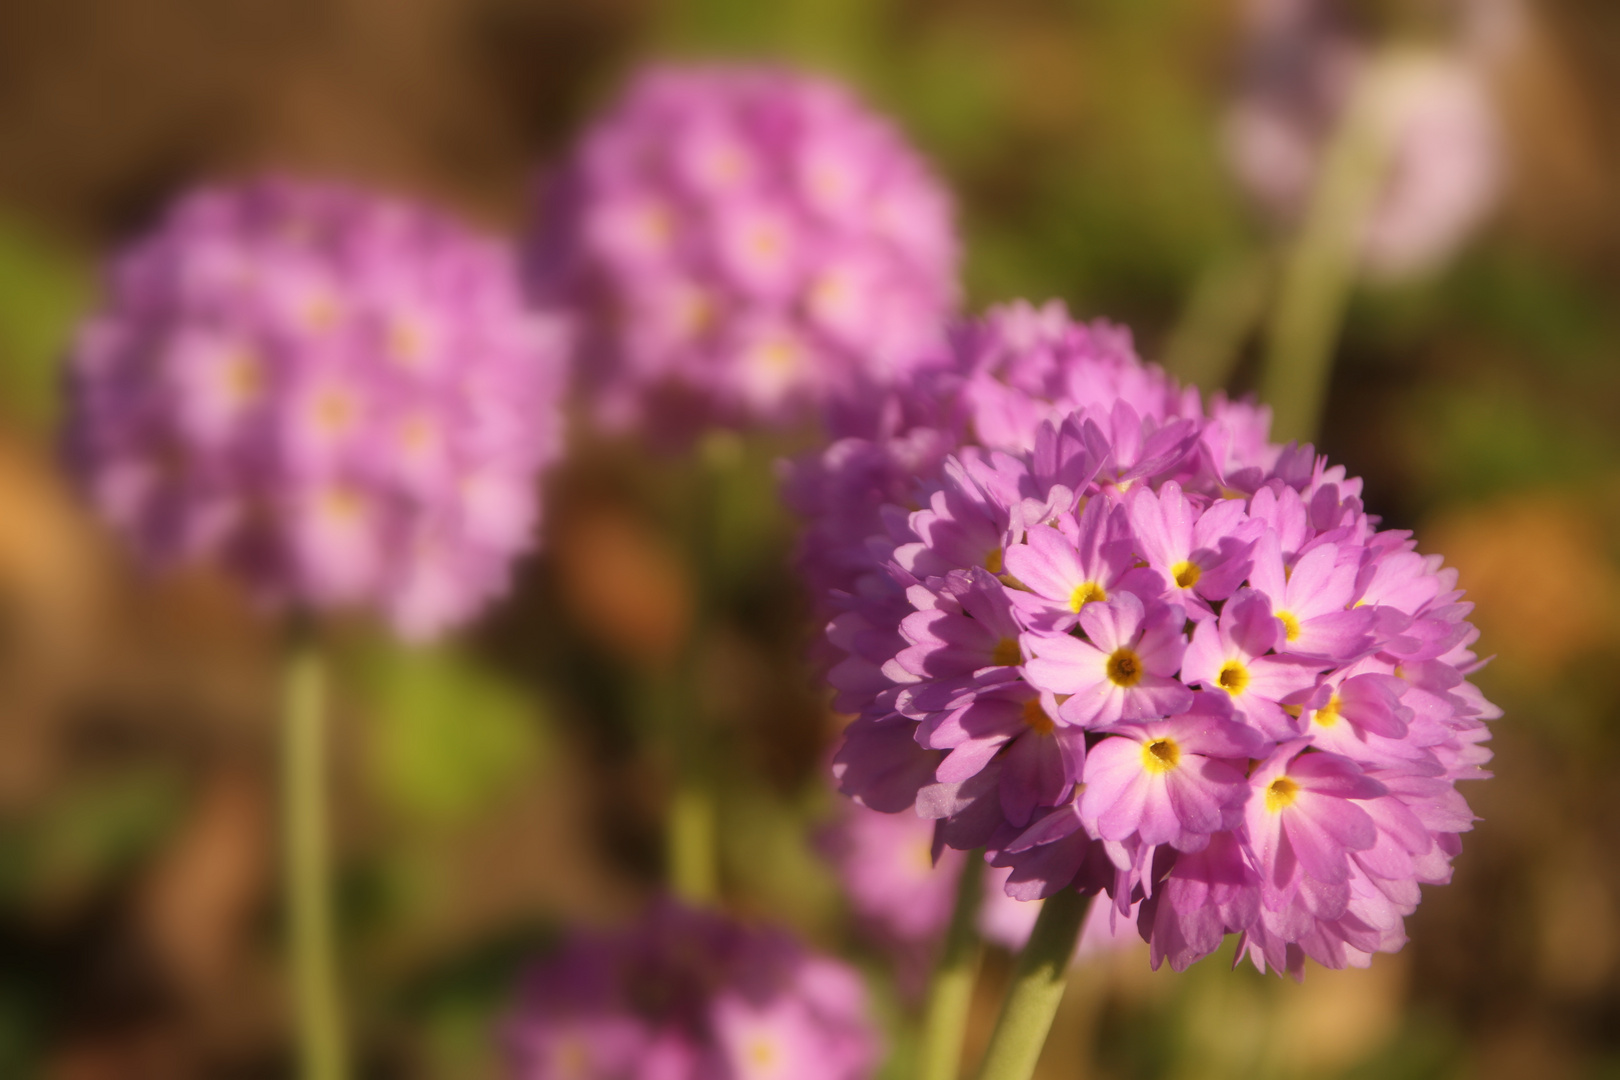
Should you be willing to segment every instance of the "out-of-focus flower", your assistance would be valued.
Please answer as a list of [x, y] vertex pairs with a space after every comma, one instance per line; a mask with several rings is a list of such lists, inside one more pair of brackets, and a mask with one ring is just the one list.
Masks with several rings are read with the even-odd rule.
[[649, 69], [636, 80], [622, 101], [586, 133], [570, 161], [544, 184], [531, 266], [535, 294], [541, 306], [578, 317], [580, 380], [604, 423], [615, 428], [642, 422], [679, 433], [706, 422], [737, 424], [804, 417], [817, 403], [887, 385], [932, 354], [956, 295], [956, 247], [948, 195], [891, 124], [867, 111], [845, 88], [827, 80], [770, 67], [711, 66]]
[[1488, 83], [1487, 63], [1500, 48], [1414, 46], [1398, 65], [1375, 65], [1373, 44], [1356, 32], [1336, 0], [1252, 0], [1249, 6], [1247, 52], [1241, 88], [1227, 119], [1227, 147], [1237, 177], [1268, 213], [1285, 224], [1299, 219], [1310, 197], [1328, 146], [1364, 81], [1380, 70], [1383, 80], [1372, 121], [1373, 137], [1386, 154], [1384, 183], [1362, 227], [1361, 256], [1369, 272], [1392, 277], [1423, 271], [1443, 261], [1491, 211], [1503, 186], [1504, 156], [1500, 127]]
[[575, 934], [557, 953], [528, 972], [505, 1026], [505, 1043], [512, 1074], [525, 1080], [708, 1080], [719, 1077], [752, 1080], [855, 1080], [871, 1075], [879, 1056], [879, 1042], [866, 1016], [866, 993], [857, 973], [842, 963], [812, 954], [783, 932], [742, 926], [724, 917], [666, 903], [655, 906], [639, 924], [620, 934]]
[[[1110, 894], [1114, 920], [1133, 920], [1159, 961], [1182, 969], [1237, 932], [1256, 966], [1300, 973], [1305, 956], [1338, 968], [1399, 948], [1421, 884], [1444, 882], [1472, 816], [1454, 785], [1484, 775], [1486, 720], [1499, 714], [1465, 678], [1479, 666], [1455, 574], [1363, 511], [1359, 482], [1303, 447], [1267, 444], [1264, 412], [1218, 400], [1209, 407], [1136, 359], [1117, 330], [1069, 324], [1060, 309], [1017, 306], [959, 333], [956, 372], [927, 374], [871, 427], [791, 466], [790, 494], [809, 518], [802, 558], [827, 620], [826, 657], [838, 707], [854, 714], [834, 764], [843, 791], [870, 807], [934, 820], [933, 847], [988, 848], [1011, 896], [1030, 901], [1069, 888]], [[985, 408], [1012, 426], [980, 422]]]
[[[821, 847], [837, 870], [854, 914], [874, 941], [898, 953], [904, 976], [915, 967], [919, 982], [948, 926], [966, 855], [948, 847], [934, 854], [934, 823], [910, 813], [884, 814], [850, 802], [821, 837]], [[1004, 887], [1009, 870], [992, 868], [986, 873], [977, 927], [983, 938], [1016, 951], [1026, 943], [1041, 905], [1009, 897]], [[1080, 953], [1136, 941], [1135, 926], [1127, 917], [1117, 917], [1111, 908], [1100, 904], [1090, 913], [1076, 949]]]
[[223, 564], [268, 602], [314, 609], [354, 605], [380, 608], [402, 633], [421, 637], [468, 618], [505, 587], [513, 558], [529, 545], [536, 526], [536, 471], [561, 450], [559, 404], [565, 346], [557, 323], [525, 312], [512, 252], [429, 209], [331, 184], [265, 179], [194, 191], [178, 201], [157, 228], [122, 252], [109, 269], [104, 303], [80, 331], [71, 358], [67, 452], [99, 512], [153, 564], [209, 559]]

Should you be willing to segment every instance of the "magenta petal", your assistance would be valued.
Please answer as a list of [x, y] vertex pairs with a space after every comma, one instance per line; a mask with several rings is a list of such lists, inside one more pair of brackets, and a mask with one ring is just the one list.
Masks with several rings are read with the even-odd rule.
[[[1032, 685], [1039, 689], [1059, 694], [1073, 694], [1088, 690], [1099, 682], [1106, 682], [1105, 666], [1107, 655], [1091, 645], [1067, 635], [1041, 637], [1032, 643], [1038, 655], [1025, 661], [1023, 669]], [[1087, 604], [1087, 611], [1099, 605]]]
[[1153, 675], [1144, 675], [1138, 683], [1123, 693], [1119, 718], [1131, 720], [1172, 715], [1183, 712], [1191, 706], [1194, 699], [1192, 691], [1176, 680]]
[[970, 740], [955, 747], [940, 763], [935, 772], [935, 779], [942, 783], [961, 783], [978, 774], [1008, 740], [1005, 736]]
[[[1320, 822], [1333, 819], [1336, 811], [1343, 809], [1355, 810], [1366, 820], [1366, 814], [1346, 804], [1310, 814], [1299, 806], [1292, 807], [1282, 813], [1283, 829], [1302, 868], [1308, 876], [1322, 882], [1341, 883], [1348, 880], [1348, 852], [1328, 830], [1320, 826]], [[1369, 819], [1367, 832], [1372, 832]]]

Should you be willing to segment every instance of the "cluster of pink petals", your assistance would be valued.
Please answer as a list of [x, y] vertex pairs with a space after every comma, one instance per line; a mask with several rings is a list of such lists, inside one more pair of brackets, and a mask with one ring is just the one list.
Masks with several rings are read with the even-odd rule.
[[521, 1080], [716, 1080], [860, 1080], [873, 1074], [881, 1049], [867, 1016], [866, 992], [857, 972], [842, 963], [810, 953], [784, 932], [746, 927], [720, 915], [664, 903], [654, 906], [638, 924], [618, 934], [575, 933], [558, 952], [528, 972], [504, 1028], [510, 1075]]
[[357, 605], [381, 609], [402, 633], [421, 637], [468, 618], [506, 585], [513, 557], [529, 545], [536, 523], [536, 471], [559, 452], [564, 345], [554, 323], [526, 312], [513, 252], [428, 209], [334, 185], [268, 179], [193, 191], [111, 265], [103, 304], [81, 330], [70, 359], [69, 455], [99, 511], [153, 564], [212, 559], [232, 570], [268, 602], [314, 608]]
[[855, 714], [834, 763], [843, 790], [877, 811], [912, 812], [935, 822], [934, 847], [987, 848], [1013, 896], [1029, 901], [1066, 888], [1107, 892], [1120, 916], [1134, 918], [1155, 959], [1183, 969], [1235, 932], [1257, 966], [1299, 972], [1305, 956], [1336, 968], [1399, 948], [1421, 884], [1443, 882], [1472, 816], [1454, 784], [1484, 775], [1486, 720], [1499, 714], [1465, 678], [1478, 666], [1455, 573], [1419, 553], [1407, 532], [1379, 530], [1360, 502], [1360, 482], [1301, 447], [1268, 444], [1265, 411], [1216, 398], [1208, 404], [1135, 358], [1122, 331], [1070, 323], [1060, 308], [1018, 305], [958, 332], [955, 371], [931, 374], [900, 401], [849, 422], [855, 432], [789, 469], [788, 493], [809, 521], [803, 561], [828, 619], [826, 641], [838, 709]]
[[949, 196], [890, 123], [866, 110], [841, 84], [775, 67], [721, 66], [651, 68], [636, 79], [623, 99], [588, 131], [569, 162], [545, 183], [531, 265], [534, 291], [541, 305], [567, 311], [579, 320], [579, 377], [601, 420], [612, 427], [640, 423], [679, 430], [704, 422], [739, 424], [801, 419], [825, 401], [891, 383], [927, 354], [955, 301], [957, 256]]
[[[1501, 127], [1488, 83], [1488, 50], [1459, 45], [1448, 48], [1410, 49], [1396, 70], [1388, 71], [1373, 126], [1387, 153], [1386, 177], [1362, 230], [1361, 253], [1365, 267], [1382, 276], [1397, 276], [1426, 270], [1446, 259], [1492, 209], [1503, 187], [1504, 159]], [[1307, 206], [1328, 146], [1349, 105], [1375, 67], [1374, 47], [1352, 29], [1352, 17], [1337, 0], [1254, 0], [1249, 5], [1248, 58], [1240, 91], [1230, 110], [1227, 126], [1228, 152], [1239, 180], [1268, 212], [1285, 223], [1297, 221]]]

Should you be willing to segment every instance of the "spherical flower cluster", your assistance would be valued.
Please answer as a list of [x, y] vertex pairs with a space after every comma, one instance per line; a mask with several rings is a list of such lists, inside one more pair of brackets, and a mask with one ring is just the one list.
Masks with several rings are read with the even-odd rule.
[[868, 112], [845, 88], [823, 79], [765, 66], [655, 68], [638, 78], [624, 99], [587, 133], [572, 160], [545, 185], [533, 258], [533, 285], [540, 304], [576, 314], [580, 321], [580, 377], [605, 424], [620, 426], [644, 421], [668, 427], [792, 419], [827, 399], [891, 382], [927, 353], [955, 300], [956, 251], [949, 196], [890, 123]]
[[513, 253], [430, 210], [334, 185], [269, 179], [193, 191], [111, 264], [102, 308], [85, 324], [71, 353], [68, 453], [99, 511], [154, 564], [210, 558], [228, 567], [268, 602], [306, 607], [369, 605], [382, 609], [401, 632], [418, 637], [469, 617], [505, 587], [513, 557], [529, 544], [536, 525], [536, 471], [559, 452], [564, 345], [555, 323], [525, 312]]
[[[875, 810], [914, 812], [936, 822], [936, 845], [988, 849], [1014, 897], [1033, 900], [1069, 887], [1106, 893], [1152, 945], [1153, 959], [1182, 969], [1236, 932], [1256, 965], [1299, 973], [1305, 955], [1337, 968], [1399, 947], [1421, 883], [1443, 882], [1472, 816], [1454, 784], [1484, 774], [1486, 720], [1499, 714], [1465, 678], [1478, 664], [1454, 572], [1418, 552], [1407, 532], [1379, 530], [1360, 502], [1360, 482], [1301, 447], [1268, 444], [1264, 411], [1216, 399], [1208, 405], [1134, 358], [1117, 330], [1068, 324], [1059, 308], [1004, 310], [958, 335], [960, 371], [934, 412], [961, 425], [927, 432], [889, 420], [878, 432], [839, 441], [789, 477], [799, 506], [819, 509], [806, 551], [825, 539], [834, 549], [806, 560], [823, 597], [837, 708], [855, 714], [834, 763], [843, 790]], [[917, 447], [955, 440], [954, 452], [905, 479]], [[876, 523], [861, 543], [837, 544]]]
[[724, 917], [666, 903], [655, 906], [639, 924], [620, 934], [576, 933], [558, 953], [528, 972], [506, 1026], [507, 1055], [513, 1076], [526, 1080], [856, 1080], [872, 1075], [881, 1049], [866, 1016], [866, 994], [856, 971], [839, 962], [811, 954], [783, 932], [741, 926]]
[[[1386, 152], [1385, 179], [1362, 227], [1361, 254], [1366, 269], [1382, 276], [1398, 276], [1425, 270], [1444, 260], [1490, 212], [1502, 188], [1504, 167], [1501, 131], [1487, 82], [1485, 49], [1412, 47], [1399, 64], [1386, 64], [1374, 117], [1375, 137]], [[1308, 203], [1327, 149], [1350, 104], [1377, 66], [1372, 46], [1353, 30], [1340, 5], [1329, 0], [1251, 4], [1248, 57], [1242, 86], [1229, 115], [1227, 135], [1231, 161], [1238, 178], [1270, 215], [1285, 223], [1297, 221]]]

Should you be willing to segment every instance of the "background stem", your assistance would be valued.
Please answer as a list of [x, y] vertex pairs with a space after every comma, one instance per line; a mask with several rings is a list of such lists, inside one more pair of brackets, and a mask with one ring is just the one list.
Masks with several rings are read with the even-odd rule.
[[1197, 386], [1207, 396], [1227, 386], [1245, 347], [1264, 318], [1277, 275], [1275, 258], [1270, 252], [1254, 251], [1233, 254], [1210, 264], [1200, 274], [1178, 320], [1164, 345], [1163, 366], [1184, 383]]
[[1295, 243], [1287, 255], [1271, 319], [1259, 396], [1274, 409], [1272, 439], [1309, 441], [1315, 438], [1327, 389], [1333, 353], [1356, 275], [1365, 225], [1387, 171], [1390, 150], [1383, 116], [1385, 95], [1400, 66], [1398, 57], [1386, 56], [1376, 60], [1360, 82], [1322, 158], [1320, 172]]
[[1091, 898], [1070, 889], [1065, 889], [1045, 901], [1027, 944], [1018, 959], [1014, 974], [981, 1068], [980, 1080], [1029, 1080], [1034, 1071], [1065, 988], [1067, 972]]
[[966, 1026], [974, 986], [982, 954], [982, 945], [977, 928], [977, 917], [982, 898], [983, 864], [982, 850], [969, 853], [959, 879], [952, 915], [940, 959], [929, 986], [925, 1007], [917, 1076], [921, 1080], [955, 1080], [959, 1072]]
[[716, 807], [712, 791], [695, 777], [689, 775], [682, 778], [674, 794], [669, 811], [668, 834], [668, 859], [671, 889], [679, 899], [695, 905], [714, 904], [719, 898]]
[[334, 958], [326, 795], [325, 672], [314, 635], [299, 628], [289, 637], [283, 689], [282, 750], [284, 885], [301, 1076], [308, 1080], [340, 1080], [348, 1074]]

